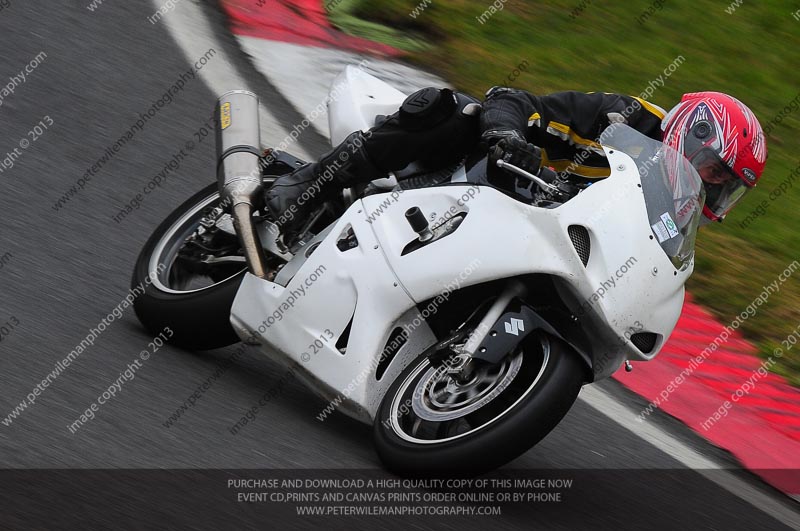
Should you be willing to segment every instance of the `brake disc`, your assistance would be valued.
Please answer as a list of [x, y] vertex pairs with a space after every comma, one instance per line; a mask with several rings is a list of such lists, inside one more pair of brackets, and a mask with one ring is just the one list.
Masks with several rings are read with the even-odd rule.
[[446, 364], [439, 367], [431, 367], [421, 377], [414, 391], [412, 399], [412, 410], [422, 420], [438, 422], [450, 421], [473, 413], [493, 400], [503, 392], [514, 379], [518, 373], [522, 363], [522, 351], [498, 364], [481, 366], [476, 369], [474, 375], [466, 382], [460, 384]]

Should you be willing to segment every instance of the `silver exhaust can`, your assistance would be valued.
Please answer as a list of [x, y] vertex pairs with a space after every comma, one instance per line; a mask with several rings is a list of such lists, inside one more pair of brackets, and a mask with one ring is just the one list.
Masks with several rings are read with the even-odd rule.
[[216, 136], [217, 152], [217, 174], [220, 191], [226, 210], [241, 202], [245, 202], [258, 207], [262, 184], [259, 164], [260, 148], [259, 101], [254, 93], [242, 90], [234, 90], [221, 95], [216, 108], [217, 122]]
[[261, 151], [258, 97], [254, 93], [243, 90], [232, 90], [219, 97], [216, 108], [217, 177], [221, 199], [220, 206], [232, 215], [238, 236], [242, 245], [250, 272], [258, 277], [265, 278], [267, 274], [266, 261], [263, 249], [251, 217], [255, 211], [263, 206], [261, 169], [259, 163]]

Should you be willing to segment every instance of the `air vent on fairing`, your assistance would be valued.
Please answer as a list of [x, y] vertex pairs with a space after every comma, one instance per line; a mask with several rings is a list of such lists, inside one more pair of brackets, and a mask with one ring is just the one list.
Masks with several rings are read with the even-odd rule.
[[568, 233], [574, 247], [584, 266], [588, 264], [591, 249], [589, 233], [585, 227], [578, 225], [570, 225], [568, 228]]
[[630, 339], [633, 344], [644, 354], [648, 354], [653, 351], [659, 335], [651, 332], [640, 332], [632, 335]]

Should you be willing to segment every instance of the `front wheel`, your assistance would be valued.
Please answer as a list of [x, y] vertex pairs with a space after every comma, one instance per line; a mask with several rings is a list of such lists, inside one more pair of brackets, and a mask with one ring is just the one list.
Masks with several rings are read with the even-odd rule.
[[562, 419], [575, 401], [585, 378], [585, 369], [578, 355], [559, 340], [543, 334], [535, 334], [497, 364], [478, 363], [465, 378], [463, 371], [466, 357], [455, 355], [445, 359], [440, 355], [426, 353], [411, 364], [394, 382], [383, 399], [375, 421], [373, 432], [377, 452], [388, 469], [402, 476], [471, 476], [497, 468], [525, 452], [548, 434]]

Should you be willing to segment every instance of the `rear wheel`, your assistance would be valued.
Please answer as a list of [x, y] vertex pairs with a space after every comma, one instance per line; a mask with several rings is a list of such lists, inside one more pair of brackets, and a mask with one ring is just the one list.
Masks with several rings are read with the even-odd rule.
[[392, 385], [381, 403], [373, 430], [377, 452], [387, 469], [404, 476], [428, 476], [445, 474], [451, 476], [474, 475], [494, 469], [519, 456], [547, 435], [562, 419], [574, 402], [584, 381], [585, 369], [577, 354], [559, 340], [543, 334], [530, 335], [523, 344], [495, 365], [472, 360], [473, 367], [466, 367], [467, 356], [454, 353], [448, 357], [439, 352], [428, 352], [411, 364]]
[[134, 303], [136, 315], [149, 332], [156, 336], [168, 325], [173, 331], [172, 343], [185, 348], [202, 350], [223, 347], [240, 341], [229, 322], [232, 304], [246, 270], [246, 263], [236, 235], [231, 217], [219, 207], [220, 197], [217, 184], [212, 184], [193, 196], [176, 209], [154, 232], [141, 251], [135, 266], [132, 281], [132, 288], [140, 290], [144, 285], [144, 293], [138, 296]]

